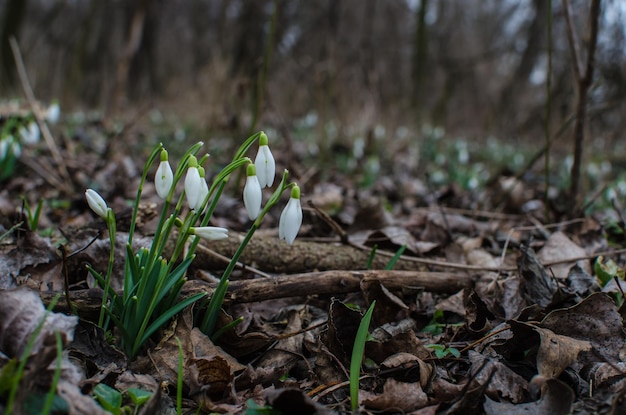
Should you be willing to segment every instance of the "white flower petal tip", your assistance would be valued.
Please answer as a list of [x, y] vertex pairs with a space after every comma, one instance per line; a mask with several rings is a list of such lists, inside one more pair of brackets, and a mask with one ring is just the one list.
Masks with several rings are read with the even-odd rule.
[[215, 227], [208, 226], [204, 227], [199, 227], [191, 228], [191, 233], [200, 237], [204, 239], [211, 240], [219, 240], [228, 238], [228, 229], [220, 227]]
[[259, 141], [259, 147], [257, 155], [254, 162], [259, 182], [261, 187], [271, 187], [273, 184], [275, 176], [275, 160], [268, 145], [268, 140], [266, 134], [262, 132]]
[[155, 176], [155, 185], [156, 191], [158, 195], [161, 199], [166, 199], [172, 187], [173, 183], [173, 172], [171, 167], [167, 159], [161, 161], [157, 169]]
[[97, 215], [106, 220], [107, 216], [108, 207], [105, 201], [102, 196], [92, 189], [87, 189], [85, 193], [86, 198], [89, 206]]
[[281, 214], [279, 222], [279, 239], [283, 239], [290, 245], [292, 245], [299, 231], [302, 221], [302, 212], [300, 198], [300, 191], [297, 185], [292, 188], [291, 197], [286, 206]]

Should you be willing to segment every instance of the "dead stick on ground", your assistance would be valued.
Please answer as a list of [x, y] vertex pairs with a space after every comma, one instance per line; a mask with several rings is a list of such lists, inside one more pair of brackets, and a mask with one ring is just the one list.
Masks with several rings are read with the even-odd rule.
[[[330, 271], [278, 276], [271, 278], [231, 281], [225, 299], [225, 303], [248, 303], [273, 299], [314, 295], [335, 295], [359, 291], [362, 282], [379, 280], [389, 290], [411, 289], [445, 293], [454, 293], [466, 287], [472, 287], [473, 281], [471, 276], [461, 273], [406, 271], [366, 270], [368, 271]], [[98, 312], [101, 304], [101, 299], [96, 296], [97, 292], [93, 290], [78, 290], [70, 292], [72, 302], [79, 312]], [[183, 288], [182, 295], [187, 297], [200, 292], [207, 292], [210, 296], [217, 285], [199, 280], [189, 280]], [[42, 292], [41, 296], [45, 304], [49, 303], [57, 293], [51, 292]], [[57, 310], [64, 310], [64, 303], [58, 301]]]
[[33, 91], [29, 81], [28, 77], [18, 44], [15, 38], [11, 37], [9, 41], [13, 53], [21, 83], [28, 102], [31, 108], [33, 114], [46, 143], [58, 167], [61, 178], [59, 179], [55, 177], [55, 183], [50, 183], [61, 188], [66, 191], [71, 191], [70, 182], [71, 184], [71, 177], [65, 165], [64, 160], [53, 138], [51, 133], [42, 117]]

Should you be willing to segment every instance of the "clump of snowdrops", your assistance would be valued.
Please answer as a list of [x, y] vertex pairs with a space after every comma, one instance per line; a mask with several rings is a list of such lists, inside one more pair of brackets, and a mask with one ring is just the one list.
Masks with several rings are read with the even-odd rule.
[[[208, 226], [219, 199], [231, 175], [240, 168], [245, 168], [247, 177], [243, 195], [244, 204], [252, 224], [221, 278], [219, 283], [206, 305], [206, 310], [199, 324], [201, 330], [210, 337], [214, 334], [217, 317], [225, 296], [230, 275], [245, 247], [269, 210], [277, 204], [283, 192], [290, 189], [290, 198], [280, 217], [279, 237], [292, 245], [302, 222], [299, 187], [294, 183], [287, 183], [288, 171], [284, 171], [280, 182], [266, 203], [262, 207], [262, 188], [273, 186], [275, 175], [275, 161], [269, 148], [267, 134], [260, 132], [248, 138], [239, 148], [232, 161], [217, 174], [211, 185], [207, 183], [203, 166], [209, 155], [197, 158], [203, 143], [192, 145], [183, 156], [174, 172], [170, 166], [167, 149], [160, 143], [150, 154], [143, 170], [136, 197], [126, 248], [126, 259], [122, 294], [117, 294], [111, 287], [116, 229], [114, 212], [96, 191], [87, 188], [86, 197], [90, 208], [107, 223], [111, 252], [107, 272], [103, 275], [89, 266], [89, 270], [103, 290], [102, 304], [99, 325], [107, 330], [111, 323], [117, 328], [121, 347], [131, 359], [135, 358], [146, 341], [171, 318], [186, 307], [201, 299], [206, 294], [200, 293], [179, 301], [180, 292], [186, 280], [186, 273], [195, 256], [195, 251], [200, 239], [216, 240], [228, 237], [228, 229]], [[163, 201], [160, 217], [151, 246], [134, 251], [133, 240], [138, 207], [144, 186], [152, 166], [158, 158], [159, 162], [154, 179], [156, 192]], [[254, 162], [245, 155], [258, 140], [259, 148]], [[175, 238], [173, 251], [166, 256], [165, 247], [169, 238]], [[177, 194], [176, 185], [184, 179], [184, 192]]]
[[[17, 160], [21, 157], [23, 146], [33, 145], [39, 142], [41, 135], [39, 127], [33, 114], [30, 113], [25, 116], [10, 116], [6, 118], [0, 127], [0, 181], [6, 180], [14, 174]], [[46, 110], [42, 112], [42, 121], [52, 124], [56, 123], [60, 117], [60, 108], [58, 102], [54, 101]]]

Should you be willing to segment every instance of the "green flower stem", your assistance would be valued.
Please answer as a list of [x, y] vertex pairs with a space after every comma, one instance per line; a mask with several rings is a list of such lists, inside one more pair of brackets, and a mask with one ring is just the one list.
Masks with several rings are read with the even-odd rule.
[[[241, 167], [251, 162], [251, 160], [247, 157], [234, 158], [231, 163], [224, 168], [220, 172], [214, 180], [209, 190], [209, 193], [202, 206], [206, 206], [210, 197], [212, 197], [211, 201], [203, 218], [199, 226], [207, 226], [211, 218], [223, 191], [232, 173]], [[187, 256], [194, 255], [196, 248], [200, 241], [200, 238], [194, 238], [189, 248]], [[177, 256], [172, 256], [172, 261], [174, 261]], [[257, 137], [260, 133], [259, 133], [251, 137]], [[250, 145], [255, 142], [253, 140]]]
[[239, 258], [258, 227], [255, 222], [248, 231], [244, 239], [238, 247], [221, 278], [212, 296], [203, 319], [201, 326], [201, 331], [209, 336], [212, 335], [217, 321], [217, 317], [225, 296], [227, 289], [230, 275], [234, 269]]
[[146, 163], [143, 170], [141, 179], [139, 183], [134, 206], [132, 217], [130, 225], [128, 241], [131, 242], [134, 235], [135, 226], [141, 195], [143, 190], [143, 186], [145, 182], [151, 166], [153, 162], [159, 155], [160, 158], [160, 153], [163, 148], [163, 146], [161, 142], [150, 154]]
[[107, 272], [104, 285], [104, 290], [98, 323], [99, 327], [105, 328], [108, 324], [109, 318], [105, 323], [104, 319], [106, 314], [105, 309], [108, 299], [113, 268], [115, 255], [116, 229], [116, 221], [114, 213], [112, 209], [108, 207], [107, 212], [106, 221], [109, 234], [110, 246], [110, 254], [108, 264]]
[[[187, 240], [190, 235], [189, 230], [197, 220], [198, 213], [189, 213], [179, 231], [177, 242], [176, 242], [174, 251], [171, 256], [170, 265], [174, 263], [181, 254], [184, 249]], [[193, 251], [190, 248], [188, 256], [189, 257], [194, 255]]]
[[278, 201], [282, 193], [287, 189], [291, 188], [293, 184], [286, 184], [288, 173], [285, 169], [281, 182], [278, 187], [266, 204], [257, 218], [252, 224], [245, 237], [235, 252], [221, 278], [211, 298], [200, 327], [202, 332], [211, 337], [214, 331], [218, 314], [224, 300], [229, 282], [229, 278], [245, 248], [256, 231], [259, 227], [264, 217], [269, 211]]

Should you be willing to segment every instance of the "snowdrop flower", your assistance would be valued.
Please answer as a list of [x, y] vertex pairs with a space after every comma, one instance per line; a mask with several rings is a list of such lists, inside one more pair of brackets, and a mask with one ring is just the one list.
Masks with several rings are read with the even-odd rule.
[[257, 155], [255, 159], [255, 164], [258, 180], [261, 188], [267, 187], [271, 187], [274, 181], [275, 173], [275, 160], [269, 148], [267, 135], [262, 131], [259, 138], [259, 147]]
[[251, 220], [255, 220], [260, 213], [262, 201], [262, 190], [256, 173], [256, 169], [255, 165], [250, 163], [247, 167], [247, 176], [243, 194], [244, 205]]
[[160, 155], [160, 163], [157, 169], [155, 176], [155, 185], [156, 191], [158, 195], [161, 199], [165, 199], [168, 195], [172, 187], [173, 183], [173, 172], [170, 165], [168, 161], [168, 153], [164, 148]]
[[57, 123], [60, 117], [60, 107], [58, 101], [53, 101], [49, 107], [47, 109], [45, 115], [45, 119], [49, 122], [53, 124]]
[[191, 209], [195, 209], [198, 202], [199, 197], [202, 190], [202, 180], [199, 173], [197, 160], [195, 156], [191, 155], [189, 157], [189, 164], [187, 172], [185, 179], [184, 186], [188, 204]]
[[19, 158], [21, 154], [21, 147], [18, 141], [12, 136], [8, 136], [0, 140], [0, 161], [12, 155], [16, 158]]
[[106, 220], [107, 216], [108, 207], [105, 201], [100, 194], [92, 189], [87, 189], [85, 193], [86, 198], [89, 206], [97, 215]]
[[283, 239], [290, 245], [293, 243], [297, 235], [302, 222], [302, 212], [300, 200], [300, 187], [295, 184], [291, 190], [291, 196], [286, 206], [281, 214], [279, 222], [279, 239]]
[[22, 126], [19, 131], [23, 142], [26, 144], [34, 144], [38, 142], [40, 138], [40, 131], [38, 126], [35, 121], [31, 121], [27, 127]]
[[228, 229], [220, 227], [204, 226], [206, 227], [191, 227], [190, 230], [191, 233], [205, 239], [210, 240], [219, 240], [223, 239], [228, 238]]
[[199, 211], [201, 210], [203, 203], [209, 192], [208, 186], [205, 177], [205, 171], [203, 167], [198, 167], [200, 178], [200, 187], [196, 204], [194, 207], [194, 210]]

